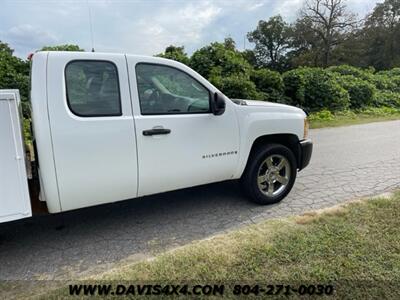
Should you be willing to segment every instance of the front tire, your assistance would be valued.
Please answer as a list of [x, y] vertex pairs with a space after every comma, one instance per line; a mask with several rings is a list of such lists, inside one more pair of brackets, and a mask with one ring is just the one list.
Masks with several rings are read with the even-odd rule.
[[241, 180], [244, 190], [251, 200], [259, 204], [272, 204], [280, 201], [289, 193], [293, 186], [297, 175], [297, 165], [295, 157], [292, 151], [288, 148], [279, 144], [270, 144], [256, 148], [254, 152], [250, 155], [249, 160]]

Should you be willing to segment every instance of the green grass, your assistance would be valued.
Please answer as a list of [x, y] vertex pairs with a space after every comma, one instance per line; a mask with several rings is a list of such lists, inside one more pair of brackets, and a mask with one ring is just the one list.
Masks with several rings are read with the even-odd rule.
[[400, 114], [396, 115], [382, 116], [357, 115], [357, 118], [342, 116], [336, 117], [332, 120], [318, 120], [310, 122], [310, 128], [312, 129], [330, 127], [336, 127], [345, 126], [368, 123], [395, 120], [400, 120]]
[[[335, 287], [335, 294], [333, 298], [368, 299], [379, 297], [395, 299], [400, 297], [400, 192], [396, 192], [390, 199], [384, 198], [355, 202], [342, 206], [289, 218], [265, 221], [228, 234], [220, 235], [208, 240], [196, 242], [161, 255], [152, 260], [115, 268], [106, 273], [89, 278], [92, 282], [100, 282], [159, 283], [188, 283], [192, 284], [219, 283], [231, 284], [242, 283], [256, 284], [279, 283], [296, 285], [303, 284], [323, 284], [332, 283]], [[63, 295], [64, 290], [58, 290], [55, 295]]]
[[317, 113], [313, 113], [309, 115], [310, 123], [310, 128], [318, 128], [331, 127], [346, 126], [351, 125], [385, 121], [394, 120], [400, 120], [400, 109], [384, 108], [370, 108], [368, 109], [362, 110], [354, 112], [353, 111], [339, 112], [334, 114], [327, 111], [322, 111]]

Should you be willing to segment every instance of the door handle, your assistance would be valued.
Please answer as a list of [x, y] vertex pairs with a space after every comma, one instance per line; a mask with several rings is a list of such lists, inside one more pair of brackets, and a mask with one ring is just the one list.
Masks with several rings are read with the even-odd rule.
[[143, 130], [143, 132], [142, 132], [144, 136], [160, 135], [163, 134], [168, 134], [172, 131], [170, 129], [158, 128], [152, 128], [154, 129]]

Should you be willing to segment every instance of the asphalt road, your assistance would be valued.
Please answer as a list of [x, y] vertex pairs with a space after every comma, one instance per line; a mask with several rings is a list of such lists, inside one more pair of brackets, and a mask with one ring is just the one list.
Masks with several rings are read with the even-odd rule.
[[194, 240], [207, 238], [217, 233], [233, 229], [239, 226], [264, 219], [299, 213], [307, 210], [331, 206], [349, 199], [385, 192], [400, 187], [400, 121], [387, 122], [336, 128], [311, 130], [311, 136], [314, 141], [314, 151], [311, 164], [298, 174], [297, 182], [288, 197], [278, 204], [270, 206], [259, 206], [252, 203], [242, 196], [236, 182], [228, 182], [199, 187], [60, 214], [44, 216], [0, 225], [0, 279], [61, 279], [105, 270], [122, 261], [138, 259]]

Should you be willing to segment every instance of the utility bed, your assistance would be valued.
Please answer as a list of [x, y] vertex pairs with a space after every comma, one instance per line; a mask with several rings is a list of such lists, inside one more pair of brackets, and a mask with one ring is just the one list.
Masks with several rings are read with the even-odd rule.
[[21, 107], [20, 95], [18, 90], [0, 90], [0, 223], [28, 217], [32, 215], [30, 199], [29, 194], [24, 142], [23, 141]]

